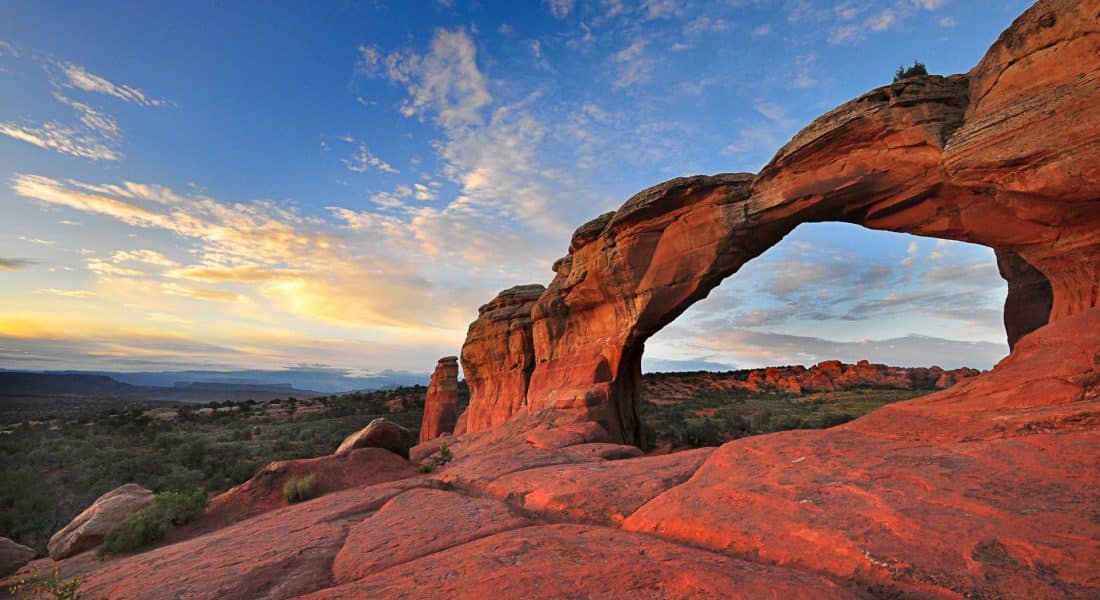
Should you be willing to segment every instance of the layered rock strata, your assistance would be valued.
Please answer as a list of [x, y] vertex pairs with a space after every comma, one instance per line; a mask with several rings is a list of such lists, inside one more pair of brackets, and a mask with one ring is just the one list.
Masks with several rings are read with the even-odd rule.
[[423, 443], [444, 434], [454, 433], [457, 417], [458, 383], [458, 357], [450, 356], [439, 359], [432, 376], [426, 393], [423, 418], [419, 436], [419, 442]]

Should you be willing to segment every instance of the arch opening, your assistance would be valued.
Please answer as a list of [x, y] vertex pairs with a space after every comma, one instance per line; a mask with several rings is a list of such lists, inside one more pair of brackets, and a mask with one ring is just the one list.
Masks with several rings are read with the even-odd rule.
[[722, 282], [719, 286], [647, 340], [642, 372], [751, 369], [783, 365], [812, 365], [827, 359], [853, 363], [863, 359], [901, 367], [925, 366], [990, 368], [1008, 352], [1003, 316], [1008, 286], [999, 273], [996, 254], [984, 246], [868, 229], [845, 223], [806, 223]]

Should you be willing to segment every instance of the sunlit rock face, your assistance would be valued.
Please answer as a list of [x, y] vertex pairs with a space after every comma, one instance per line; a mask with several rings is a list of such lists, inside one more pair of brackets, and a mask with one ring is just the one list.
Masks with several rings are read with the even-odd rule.
[[500, 425], [524, 406], [529, 379], [534, 366], [534, 351], [531, 327], [531, 310], [534, 303], [546, 289], [543, 285], [524, 285], [504, 290], [490, 302], [480, 307], [478, 319], [471, 323], [461, 354], [463, 373], [471, 393], [470, 408], [464, 412], [456, 429], [457, 435], [469, 431], [481, 431]]
[[[483, 308], [463, 348], [464, 366], [474, 366], [477, 384], [471, 383], [471, 407], [464, 419], [467, 432], [485, 431], [522, 410], [528, 413], [552, 410], [565, 418], [601, 423], [614, 441], [639, 444], [644, 440], [638, 415], [641, 363], [645, 341], [746, 263], [777, 243], [802, 222], [840, 221], [886, 230], [987, 245], [995, 250], [1007, 282], [1006, 327], [1010, 343], [1046, 324], [1097, 306], [1100, 297], [1100, 2], [1041, 1], [1014, 22], [969, 74], [909, 78], [872, 91], [818, 118], [786, 144], [760, 173], [681, 177], [640, 192], [617, 211], [600, 216], [576, 230], [567, 255], [556, 263], [554, 281], [526, 310], [526, 302], [503, 302], [515, 296], [511, 289]], [[486, 307], [508, 305], [488, 320]]]
[[457, 419], [458, 377], [458, 357], [450, 356], [439, 359], [434, 371], [426, 394], [423, 418], [419, 438], [420, 443], [454, 432]]

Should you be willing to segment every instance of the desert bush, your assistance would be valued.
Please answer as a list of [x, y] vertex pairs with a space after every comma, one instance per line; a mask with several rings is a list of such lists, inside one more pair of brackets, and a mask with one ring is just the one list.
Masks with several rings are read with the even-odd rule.
[[204, 514], [208, 498], [203, 490], [197, 489], [191, 492], [177, 492], [171, 491], [158, 493], [148, 506], [129, 515], [111, 528], [99, 549], [100, 554], [114, 554], [129, 553], [156, 543], [171, 529], [188, 523], [200, 517]]
[[287, 500], [292, 503], [304, 501], [312, 498], [316, 496], [315, 481], [315, 476], [311, 474], [304, 477], [291, 477], [283, 484], [283, 493]]
[[441, 465], [448, 463], [453, 459], [453, 455], [446, 442], [440, 442], [439, 448], [436, 453], [436, 458], [435, 460], [436, 464]]
[[907, 68], [903, 66], [899, 66], [894, 75], [894, 82], [911, 77], [929, 75], [926, 67], [921, 61], [915, 61], [912, 66]]
[[60, 578], [59, 571], [56, 567], [51, 577], [44, 579], [40, 579], [40, 574], [37, 569], [33, 569], [30, 576], [17, 579], [7, 590], [14, 596], [23, 595], [30, 598], [52, 598], [56, 600], [81, 600], [84, 596], [78, 591], [83, 579], [79, 578], [64, 580]]

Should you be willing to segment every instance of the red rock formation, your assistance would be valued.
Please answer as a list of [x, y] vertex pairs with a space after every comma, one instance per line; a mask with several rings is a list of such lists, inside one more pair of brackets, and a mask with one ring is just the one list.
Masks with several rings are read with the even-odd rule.
[[[373, 516], [355, 525], [349, 530], [345, 543], [336, 556], [333, 566], [334, 583], [341, 584], [355, 581], [387, 568], [412, 561], [425, 555], [441, 551], [501, 532], [534, 524], [529, 519], [514, 514], [507, 504], [489, 499], [476, 498], [435, 489], [421, 488], [402, 493], [390, 500]], [[424, 519], [430, 510], [430, 519]]]
[[421, 427], [418, 442], [423, 443], [445, 434], [454, 433], [457, 417], [458, 381], [458, 357], [450, 356], [439, 359], [427, 390]]
[[48, 542], [49, 556], [56, 561], [98, 546], [113, 526], [130, 514], [143, 508], [153, 501], [153, 492], [137, 484], [128, 483], [102, 495], [64, 527], [53, 535]]
[[702, 388], [728, 391], [740, 389], [753, 392], [772, 391], [787, 392], [798, 395], [819, 392], [831, 392], [870, 387], [908, 390], [929, 389], [943, 389], [979, 374], [977, 369], [963, 368], [946, 371], [939, 367], [892, 367], [863, 360], [855, 364], [845, 364], [838, 361], [825, 361], [809, 368], [798, 365], [722, 373], [666, 373], [646, 379], [645, 392], [647, 401], [657, 404], [671, 404], [690, 399]]
[[[273, 509], [186, 541], [106, 562], [79, 556], [60, 562], [62, 576], [88, 575], [80, 590], [88, 598], [574, 597], [1095, 597], [1100, 595], [1100, 498], [1100, 307], [1096, 307], [1097, 167], [1096, 47], [1100, 0], [1043, 0], [1019, 18], [967, 78], [909, 80], [874, 92], [827, 115], [799, 135], [752, 184], [745, 175], [677, 180], [635, 197], [623, 210], [580, 230], [552, 285], [532, 307], [530, 335], [503, 320], [481, 320], [478, 331], [501, 340], [531, 340], [536, 364], [527, 385], [525, 343], [518, 343], [520, 360], [473, 344], [462, 352], [481, 368], [479, 410], [468, 417], [471, 432], [453, 440], [454, 459], [432, 474], [336, 491], [309, 502]], [[637, 393], [637, 361], [646, 337], [800, 221], [837, 218], [879, 227], [977, 241], [1024, 260], [1050, 283], [1050, 315], [1031, 313], [1045, 293], [1019, 302], [1036, 330], [1021, 327], [1011, 355], [991, 370], [936, 394], [891, 405], [837, 428], [749, 437], [697, 453], [607, 461], [592, 443], [631, 436], [637, 416], [623, 400]], [[825, 364], [816, 373], [830, 384], [885, 374], [871, 366]], [[528, 391], [527, 401], [498, 395], [493, 373]], [[758, 380], [784, 385], [803, 373], [773, 369]], [[1029, 270], [1009, 265], [1009, 280]]]
[[314, 476], [314, 492], [320, 496], [351, 487], [403, 479], [416, 474], [416, 467], [390, 450], [379, 448], [362, 448], [317, 458], [274, 462], [267, 465], [247, 481], [212, 498], [206, 514], [197, 522], [174, 534], [176, 538], [191, 537], [200, 532], [211, 531], [289, 504], [282, 491], [283, 484], [292, 477]]
[[378, 418], [373, 420], [361, 430], [350, 435], [339, 445], [334, 454], [339, 455], [355, 449], [374, 447], [386, 449], [405, 458], [409, 457], [409, 450], [413, 443], [413, 437], [411, 432], [405, 428], [385, 418]]
[[460, 418], [462, 428], [456, 432], [482, 431], [499, 425], [523, 408], [531, 371], [534, 367], [534, 354], [530, 323], [531, 306], [546, 289], [541, 285], [524, 285], [502, 291], [489, 303], [480, 307], [478, 319], [471, 323], [461, 354], [463, 373], [470, 389], [470, 406]]
[[[968, 75], [913, 77], [870, 92], [820, 117], [795, 136], [758, 175], [743, 174], [678, 178], [637, 194], [619, 209], [582, 226], [574, 236], [567, 256], [555, 265], [556, 277], [531, 310], [535, 364], [526, 393], [527, 411], [553, 410], [602, 424], [614, 440], [637, 444], [643, 437], [637, 413], [641, 358], [645, 340], [802, 222], [843, 221], [874, 228], [983, 244], [1035, 268], [1003, 268], [1010, 280], [1008, 317], [1013, 339], [1039, 325], [1094, 307], [1100, 302], [1100, 130], [1100, 77], [1096, 1], [1048, 0], [1022, 15]], [[521, 402], [512, 388], [504, 394], [485, 385], [472, 396], [467, 431], [488, 429], [488, 411], [497, 422]], [[1045, 289], [1035, 272], [1049, 282], [1051, 310], [1043, 315]], [[478, 340], [470, 339], [464, 352], [482, 355]], [[526, 313], [520, 314], [515, 327], [523, 329]]]
[[594, 526], [562, 524], [522, 528], [493, 535], [375, 573], [360, 580], [303, 597], [312, 600], [378, 598], [610, 598], [633, 597], [658, 598], [770, 598], [841, 599], [862, 597], [848, 588], [817, 575], [786, 568], [763, 565], [669, 543], [643, 535]]
[[524, 509], [558, 519], [565, 517], [575, 521], [608, 524], [618, 524], [644, 504], [660, 494], [684, 482], [699, 468], [714, 449], [704, 448], [667, 455], [641, 458], [623, 462], [599, 461], [538, 467], [505, 475], [487, 485], [485, 489], [491, 495], [501, 499], [511, 499]]
[[1100, 591], [1095, 565], [1100, 563], [1100, 524], [1094, 517], [1100, 505], [1100, 381], [1100, 309], [1092, 309], [1055, 322], [1021, 339], [1012, 355], [990, 372], [933, 395], [885, 407], [846, 425], [823, 431], [795, 431], [740, 439], [720, 447], [688, 482], [656, 497], [627, 518], [623, 527], [732, 553], [752, 553], [771, 563], [804, 565], [833, 575], [898, 587], [920, 595], [956, 594], [963, 597], [1088, 597]]

